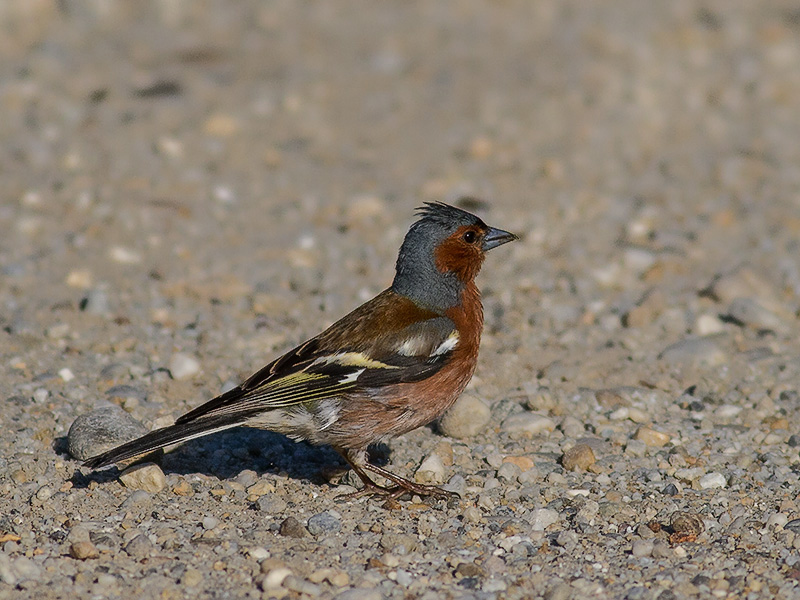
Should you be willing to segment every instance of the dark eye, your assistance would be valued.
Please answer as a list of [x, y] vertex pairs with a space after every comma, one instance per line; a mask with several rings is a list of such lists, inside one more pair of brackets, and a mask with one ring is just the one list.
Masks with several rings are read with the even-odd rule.
[[471, 244], [475, 242], [477, 238], [477, 234], [474, 231], [470, 230], [466, 232], [465, 232], [463, 236], [463, 239], [466, 243]]

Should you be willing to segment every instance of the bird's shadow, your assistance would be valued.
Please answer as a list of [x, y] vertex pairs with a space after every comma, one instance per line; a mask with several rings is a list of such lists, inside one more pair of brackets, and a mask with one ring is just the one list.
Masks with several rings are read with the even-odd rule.
[[[346, 471], [349, 467], [342, 457], [329, 446], [313, 446], [305, 442], [296, 442], [280, 434], [264, 430], [241, 427], [185, 442], [163, 456], [160, 463], [164, 473], [184, 475], [200, 474], [225, 480], [234, 478], [247, 469], [255, 471], [259, 476], [265, 473], [284, 474], [290, 478], [318, 484], [326, 483], [325, 471]], [[75, 488], [86, 488], [91, 482], [104, 483], [116, 479], [119, 473], [116, 468], [87, 472], [77, 469], [70, 480]], [[385, 444], [377, 444], [369, 448], [371, 461], [381, 466], [389, 462], [390, 448]], [[68, 455], [66, 437], [54, 439], [53, 447], [56, 453]]]

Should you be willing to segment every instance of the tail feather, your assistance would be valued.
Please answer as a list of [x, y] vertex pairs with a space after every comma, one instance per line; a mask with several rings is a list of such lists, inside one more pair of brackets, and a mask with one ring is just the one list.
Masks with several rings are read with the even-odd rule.
[[152, 432], [84, 461], [83, 465], [92, 468], [99, 468], [153, 451], [165, 446], [189, 440], [241, 425], [247, 418], [232, 420], [228, 418], [216, 418], [199, 419], [186, 423], [178, 423]]

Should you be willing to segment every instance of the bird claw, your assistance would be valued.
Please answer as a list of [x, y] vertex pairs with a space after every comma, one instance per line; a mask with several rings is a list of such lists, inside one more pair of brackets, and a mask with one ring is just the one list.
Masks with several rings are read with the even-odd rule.
[[368, 496], [381, 496], [386, 497], [388, 501], [398, 500], [406, 494], [417, 495], [423, 497], [433, 497], [439, 499], [453, 499], [460, 498], [460, 494], [436, 486], [419, 484], [407, 481], [405, 485], [383, 486], [373, 483], [364, 485], [364, 487], [354, 492], [339, 495], [334, 498], [338, 501], [346, 501]]

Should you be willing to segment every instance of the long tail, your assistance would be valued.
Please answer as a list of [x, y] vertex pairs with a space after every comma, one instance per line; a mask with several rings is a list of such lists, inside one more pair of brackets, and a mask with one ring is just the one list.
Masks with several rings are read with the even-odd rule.
[[243, 414], [241, 419], [231, 419], [229, 415], [220, 415], [215, 418], [202, 418], [187, 422], [179, 423], [153, 431], [141, 437], [121, 445], [115, 448], [86, 460], [83, 465], [92, 468], [99, 468], [161, 448], [168, 445], [185, 441], [241, 425], [248, 419]]

